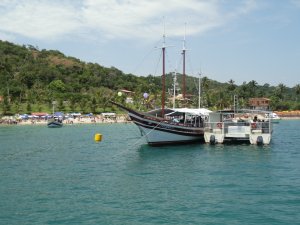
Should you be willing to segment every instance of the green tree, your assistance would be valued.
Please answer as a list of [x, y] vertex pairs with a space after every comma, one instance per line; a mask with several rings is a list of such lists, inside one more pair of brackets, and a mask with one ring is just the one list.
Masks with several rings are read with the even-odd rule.
[[55, 92], [57, 92], [61, 93], [65, 91], [66, 89], [66, 87], [63, 81], [59, 80], [56, 80], [52, 81], [49, 85], [49, 89]]
[[284, 93], [286, 89], [286, 86], [284, 84], [280, 83], [276, 88], [274, 92], [274, 95], [278, 97], [282, 102], [284, 98]]
[[82, 98], [79, 103], [79, 104], [81, 111], [81, 112], [85, 113], [86, 111], [86, 107], [88, 103], [88, 99], [86, 98]]
[[65, 111], [65, 107], [64, 102], [62, 99], [59, 99], [57, 107], [57, 110], [63, 112]]
[[249, 93], [250, 96], [255, 97], [256, 96], [256, 92], [258, 83], [254, 80], [253, 80], [248, 83]]
[[231, 93], [232, 92], [236, 89], [236, 86], [234, 80], [230, 79], [228, 82], [229, 86], [228, 84], [228, 89]]
[[[161, 78], [158, 76], [148, 75], [147, 77], [130, 74], [125, 74], [115, 67], [107, 68], [95, 63], [85, 63], [73, 57], [67, 57], [61, 52], [54, 50], [40, 50], [36, 47], [30, 45], [26, 46], [20, 46], [0, 40], [0, 90], [1, 96], [7, 95], [7, 100], [11, 108], [5, 111], [13, 112], [17, 112], [16, 104], [24, 105], [31, 104], [35, 110], [47, 106], [50, 111], [52, 99], [63, 100], [68, 100], [71, 104], [63, 110], [75, 111], [84, 97], [87, 102], [82, 110], [87, 111], [106, 110], [110, 105], [108, 101], [116, 98], [118, 90], [123, 89], [127, 89], [134, 92], [134, 103], [129, 106], [136, 109], [142, 109], [141, 104], [142, 104], [141, 97], [144, 92], [150, 93], [149, 99], [145, 108], [152, 108], [159, 107], [161, 102]], [[206, 107], [217, 108], [226, 108], [232, 106], [232, 95], [238, 95], [240, 105], [246, 105], [249, 99], [253, 97], [266, 97], [274, 99], [273, 107], [294, 109], [298, 107], [299, 95], [299, 85], [292, 88], [279, 86], [276, 87], [265, 84], [261, 86], [255, 81], [245, 82], [241, 85], [236, 85], [232, 79], [225, 83], [211, 80], [207, 77], [202, 77], [202, 105]], [[188, 94], [194, 95], [193, 102], [187, 103], [189, 107], [198, 105], [196, 98], [198, 95], [198, 83], [194, 77], [186, 76], [186, 90]], [[172, 82], [172, 73], [166, 75], [166, 86], [171, 88]], [[93, 97], [96, 98], [96, 107], [94, 106]], [[124, 102], [125, 97], [121, 97], [120, 102]], [[3, 112], [3, 100], [0, 107]], [[183, 75], [178, 75], [180, 81]]]
[[298, 85], [295, 85], [294, 90], [295, 88], [296, 97], [296, 101], [298, 101], [298, 98], [300, 94], [300, 84], [296, 84]]
[[19, 114], [20, 112], [21, 114], [22, 110], [21, 105], [19, 101], [15, 101], [13, 106], [14, 110], [14, 112]]
[[11, 106], [9, 102], [8, 96], [6, 95], [3, 96], [2, 107], [2, 111], [4, 115], [10, 114]]
[[210, 105], [210, 95], [208, 90], [209, 90], [210, 85], [210, 81], [207, 76], [204, 76], [201, 80], [201, 87], [202, 93], [204, 93], [202, 100], [203, 102], [202, 104], [209, 107]]
[[30, 114], [31, 114], [32, 110], [32, 106], [31, 106], [30, 102], [28, 102], [26, 108], [27, 112], [25, 113]]
[[93, 114], [97, 113], [96, 112], [97, 104], [96, 98], [94, 96], [92, 99], [90, 108], [91, 108]]

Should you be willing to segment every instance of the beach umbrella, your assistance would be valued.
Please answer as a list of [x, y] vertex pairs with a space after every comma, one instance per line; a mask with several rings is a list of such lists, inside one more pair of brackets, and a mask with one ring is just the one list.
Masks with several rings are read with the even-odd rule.
[[55, 112], [54, 115], [54, 117], [63, 118], [64, 117], [64, 113], [60, 112]]

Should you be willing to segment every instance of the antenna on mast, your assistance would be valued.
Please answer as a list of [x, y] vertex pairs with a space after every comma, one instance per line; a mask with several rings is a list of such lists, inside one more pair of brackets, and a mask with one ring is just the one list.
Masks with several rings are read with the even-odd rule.
[[162, 53], [163, 57], [162, 68], [162, 106], [161, 117], [165, 118], [164, 117], [165, 100], [165, 50], [166, 46], [165, 41], [165, 17], [163, 17], [164, 30], [163, 37]]
[[185, 66], [185, 62], [186, 46], [186, 22], [185, 24], [185, 31], [183, 41], [183, 47], [182, 51], [183, 59], [183, 98], [185, 101], [186, 95], [186, 81]]
[[166, 35], [164, 34], [166, 34], [165, 29], [165, 17], [163, 17], [163, 47], [165, 47], [165, 39]]

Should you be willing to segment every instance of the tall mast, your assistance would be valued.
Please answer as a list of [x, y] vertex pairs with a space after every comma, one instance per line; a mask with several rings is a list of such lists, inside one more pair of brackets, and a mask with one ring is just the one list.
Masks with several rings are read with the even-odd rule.
[[175, 70], [174, 74], [174, 78], [173, 83], [174, 81], [173, 86], [173, 110], [175, 107], [175, 102], [176, 98], [175, 100], [176, 96], [176, 83], [177, 79], [176, 74], [177, 76], [177, 71]]
[[185, 25], [185, 32], [183, 42], [183, 47], [182, 51], [183, 59], [183, 98], [185, 101], [186, 95], [186, 81], [185, 66], [185, 60], [186, 48], [185, 44], [186, 40], [185, 41], [186, 37], [186, 23]]
[[162, 115], [160, 115], [164, 118], [165, 99], [165, 51], [166, 47], [165, 42], [165, 23], [164, 25], [164, 31], [163, 38], [162, 53], [163, 57], [162, 68]]

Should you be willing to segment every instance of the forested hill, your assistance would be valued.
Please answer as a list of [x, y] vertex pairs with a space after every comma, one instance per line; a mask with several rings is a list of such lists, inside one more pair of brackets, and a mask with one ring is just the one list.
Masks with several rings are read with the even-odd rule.
[[[132, 107], [141, 108], [153, 107], [160, 104], [161, 78], [150, 75], [146, 77], [129, 74], [125, 74], [116, 68], [107, 68], [95, 63], [87, 63], [73, 57], [68, 57], [56, 50], [39, 50], [32, 46], [20, 46], [12, 43], [0, 41], [0, 99], [1, 103], [0, 114], [29, 113], [32, 111], [51, 111], [52, 102], [56, 100], [58, 110], [65, 111], [98, 112], [106, 111], [110, 107], [107, 103], [109, 99], [124, 101], [125, 96], [118, 97], [117, 92], [122, 89], [126, 89], [134, 92], [133, 96], [134, 104]], [[283, 84], [273, 87], [267, 84], [259, 85], [254, 81], [237, 86], [232, 79], [227, 83], [220, 83], [205, 77], [202, 80], [202, 101], [205, 107], [218, 108], [230, 107], [232, 104], [232, 95], [239, 95], [240, 105], [246, 105], [249, 97], [271, 97], [274, 109], [299, 109], [299, 98], [300, 88], [298, 84], [293, 88], [288, 88]], [[190, 104], [197, 105], [196, 97], [198, 93], [197, 81], [192, 77], [187, 76], [187, 93], [192, 95]], [[167, 88], [172, 88], [172, 76], [170, 73], [167, 77]], [[146, 105], [143, 96], [144, 91], [150, 94]], [[179, 84], [181, 80], [180, 74], [178, 78]]]

